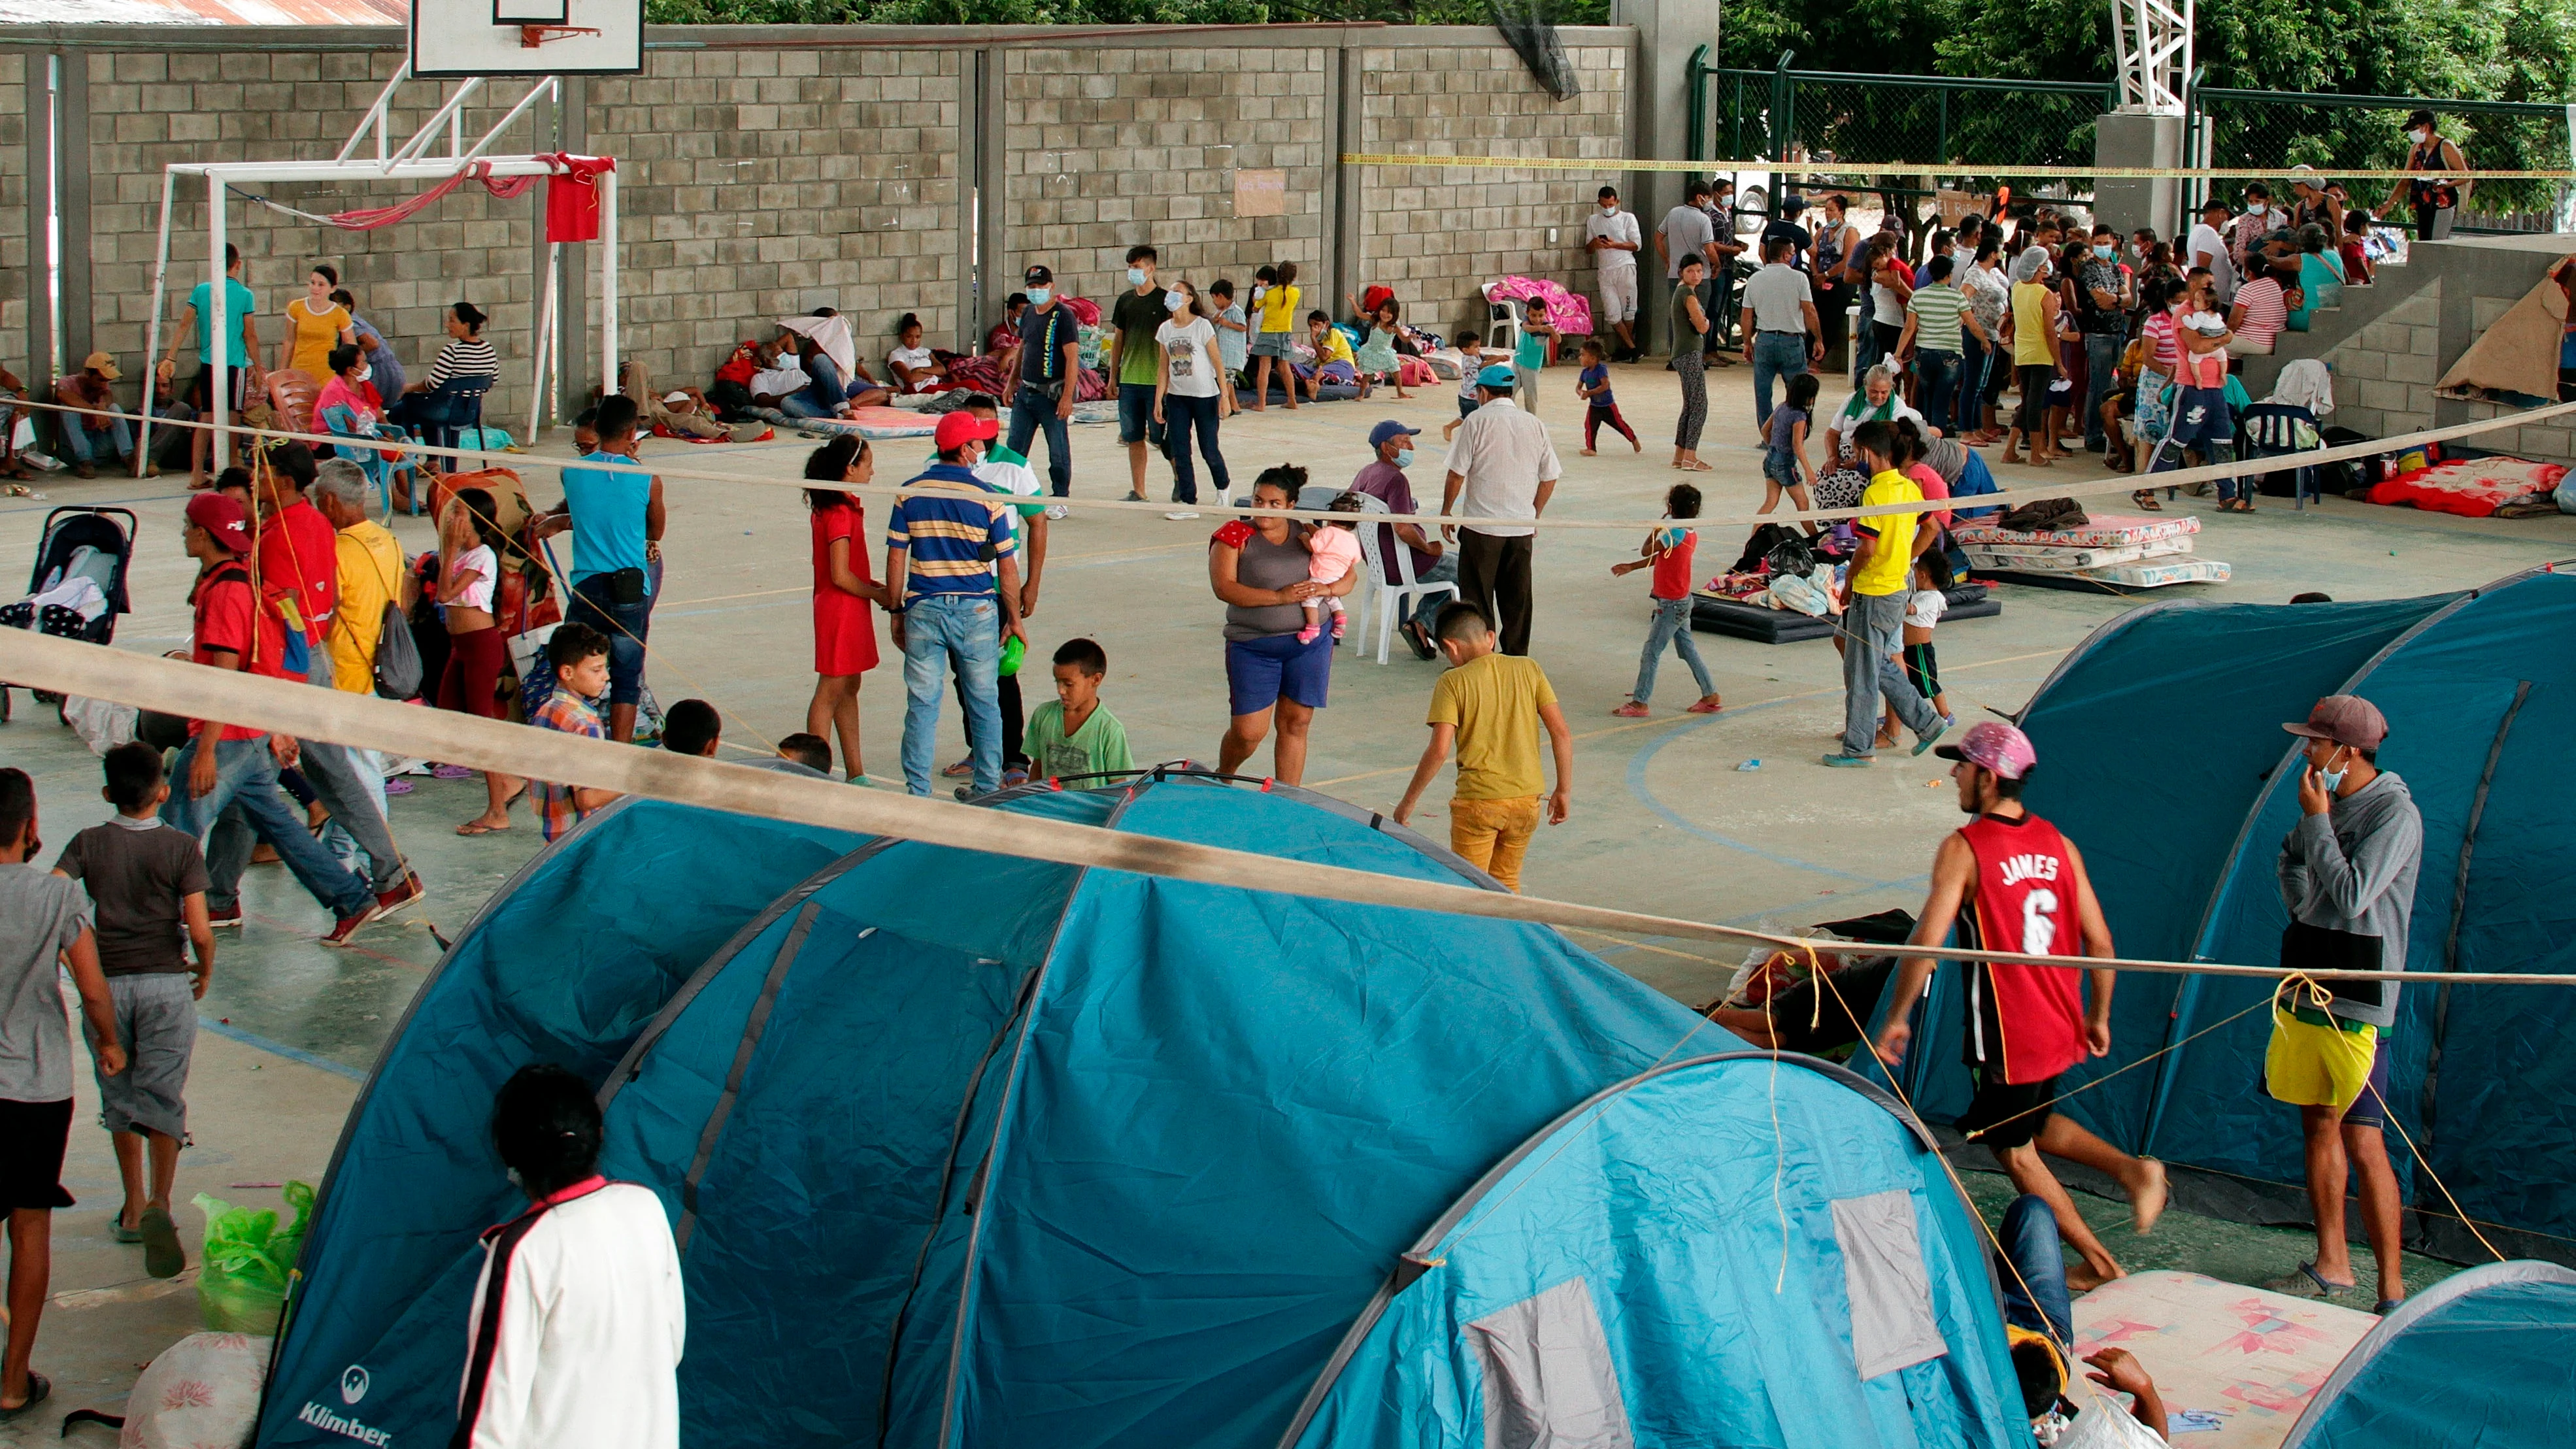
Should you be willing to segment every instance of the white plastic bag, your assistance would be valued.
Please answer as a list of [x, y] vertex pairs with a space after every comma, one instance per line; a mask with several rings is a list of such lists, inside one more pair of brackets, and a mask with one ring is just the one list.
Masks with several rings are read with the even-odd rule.
[[110, 749], [135, 739], [139, 712], [136, 707], [93, 698], [73, 696], [65, 699], [62, 705], [62, 719], [97, 755], [104, 756]]

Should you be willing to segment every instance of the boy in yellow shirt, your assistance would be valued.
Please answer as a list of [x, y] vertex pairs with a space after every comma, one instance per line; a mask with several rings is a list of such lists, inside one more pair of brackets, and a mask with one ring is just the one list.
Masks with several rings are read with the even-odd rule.
[[[1545, 793], [1547, 823], [1563, 823], [1570, 813], [1572, 734], [1547, 678], [1533, 659], [1499, 654], [1490, 622], [1472, 605], [1455, 602], [1440, 611], [1436, 634], [1452, 667], [1436, 682], [1428, 714], [1431, 739], [1392, 818], [1404, 825], [1455, 746], [1458, 760], [1457, 782], [1451, 805], [1451, 848], [1514, 893], [1520, 890], [1522, 862], [1541, 817], [1541, 795]], [[1557, 776], [1554, 792], [1546, 793], [1536, 736], [1542, 722], [1548, 733]]]

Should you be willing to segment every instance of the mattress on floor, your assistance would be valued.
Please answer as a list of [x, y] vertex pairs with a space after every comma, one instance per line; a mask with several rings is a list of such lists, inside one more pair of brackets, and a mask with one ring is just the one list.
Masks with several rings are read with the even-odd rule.
[[2201, 523], [2196, 515], [2179, 513], [2164, 515], [2094, 514], [2086, 527], [2057, 530], [2027, 531], [2008, 530], [1990, 523], [1967, 524], [1954, 529], [1954, 537], [1961, 545], [2035, 545], [2069, 547], [2118, 547], [2199, 532]]
[[2116, 1280], [2073, 1301], [2074, 1351], [2079, 1358], [2112, 1346], [2126, 1349], [2152, 1374], [2170, 1417], [2190, 1417], [2172, 1441], [2189, 1449], [2277, 1449], [2315, 1392], [2378, 1319], [2356, 1309], [2264, 1291], [2188, 1272], [2151, 1269]]
[[2453, 460], [2404, 474], [2374, 485], [2363, 494], [2369, 502], [2386, 505], [2405, 504], [2424, 510], [2473, 517], [2492, 517], [2500, 507], [2555, 489], [2568, 473], [2566, 466], [2499, 456]]
[[2132, 564], [2140, 560], [2192, 554], [2196, 543], [2189, 533], [2150, 540], [2145, 543], [2089, 547], [2022, 544], [1963, 544], [1971, 565], [1979, 570], [2033, 572], [2072, 572]]
[[[1836, 628], [1834, 621], [1793, 611], [1729, 600], [1702, 593], [1694, 596], [1691, 625], [1695, 631], [1716, 633], [1771, 644], [1779, 644], [1831, 637]], [[2002, 612], [2002, 602], [1980, 583], [1965, 583], [1945, 591], [1949, 604], [1943, 616], [1943, 623], [1996, 616]]]
[[2076, 572], [2047, 572], [2012, 570], [1988, 570], [1985, 576], [1997, 582], [2081, 592], [2116, 593], [2188, 583], [2225, 583], [2232, 577], [2231, 565], [2221, 561], [2185, 557], [2169, 559], [2153, 559]]
[[750, 411], [778, 426], [816, 434], [853, 434], [873, 441], [932, 436], [937, 431], [938, 417], [889, 406], [854, 407], [847, 419], [798, 417], [774, 408], [755, 408]]

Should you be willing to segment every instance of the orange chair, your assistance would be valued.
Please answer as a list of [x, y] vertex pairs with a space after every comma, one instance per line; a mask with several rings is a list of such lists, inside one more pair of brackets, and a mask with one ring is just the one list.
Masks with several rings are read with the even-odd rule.
[[292, 369], [278, 369], [266, 374], [267, 396], [281, 426], [293, 432], [308, 433], [319, 431], [315, 426], [314, 411], [322, 385], [307, 373]]

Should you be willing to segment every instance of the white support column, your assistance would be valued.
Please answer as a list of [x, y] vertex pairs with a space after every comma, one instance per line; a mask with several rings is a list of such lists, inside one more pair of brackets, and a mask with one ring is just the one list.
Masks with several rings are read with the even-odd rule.
[[[154, 390], [158, 382], [159, 347], [166, 295], [166, 273], [170, 256], [171, 222], [175, 193], [176, 173], [165, 168], [157, 247], [151, 294], [151, 309], [147, 323], [146, 371], [142, 388], [140, 429], [133, 464], [138, 477], [151, 455]], [[180, 396], [179, 372], [174, 364], [171, 388], [174, 403]]]
[[207, 169], [210, 296], [206, 339], [210, 384], [208, 421], [214, 426], [210, 473], [219, 473], [228, 463], [227, 406], [229, 391], [228, 343], [228, 276], [226, 264], [225, 174], [219, 167]]
[[601, 251], [602, 387], [603, 396], [620, 391], [618, 260], [618, 172], [612, 169], [602, 172], [599, 178], [602, 214], [599, 246]]
[[534, 358], [530, 423], [526, 438], [532, 446], [544, 422], [548, 375], [552, 370], [559, 378], [560, 368], [556, 362], [555, 343], [559, 328], [558, 316], [561, 243], [548, 243], [541, 302], [532, 338]]

